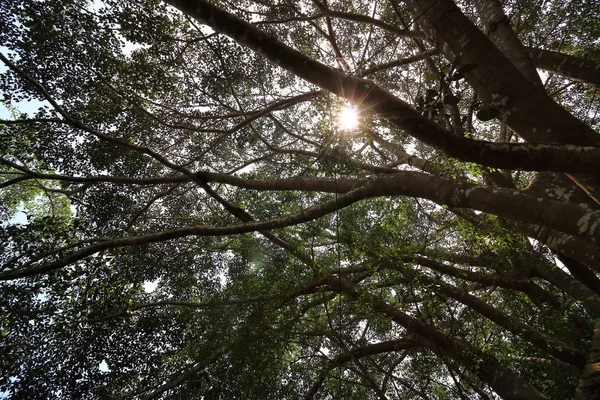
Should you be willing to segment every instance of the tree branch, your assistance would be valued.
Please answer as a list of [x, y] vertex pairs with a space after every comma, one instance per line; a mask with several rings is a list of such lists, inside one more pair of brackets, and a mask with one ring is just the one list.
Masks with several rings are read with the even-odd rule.
[[589, 211], [584, 207], [526, 195], [515, 190], [499, 188], [492, 188], [455, 182], [430, 176], [420, 173], [403, 171], [398, 173], [371, 180], [351, 190], [343, 195], [287, 216], [259, 222], [252, 222], [225, 227], [203, 226], [192, 226], [141, 236], [104, 241], [93, 245], [56, 261], [38, 267], [4, 272], [0, 273], [0, 280], [14, 279], [48, 272], [58, 269], [101, 251], [113, 248], [128, 246], [136, 246], [194, 235], [201, 236], [220, 236], [276, 229], [303, 223], [316, 219], [357, 202], [372, 197], [400, 195], [427, 199], [442, 205], [472, 208], [498, 215], [517, 221], [523, 221], [541, 225], [580, 237], [594, 243], [600, 243], [600, 212]]

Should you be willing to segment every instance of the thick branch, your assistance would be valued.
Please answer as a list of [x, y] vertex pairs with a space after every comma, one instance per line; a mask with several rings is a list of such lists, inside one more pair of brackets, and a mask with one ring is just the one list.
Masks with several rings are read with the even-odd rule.
[[530, 56], [534, 62], [537, 68], [556, 73], [566, 76], [571, 79], [594, 85], [600, 85], [600, 62], [593, 61], [553, 51], [527, 47]]
[[464, 76], [487, 106], [492, 106], [498, 110], [500, 119], [526, 140], [530, 142], [554, 142], [587, 145], [599, 145], [600, 135], [584, 123], [576, 118], [548, 97], [545, 92], [537, 89], [473, 23], [469, 20], [452, 0], [404, 0], [408, 7], [430, 38], [435, 38], [438, 45], [451, 60], [456, 60], [462, 65], [470, 65], [475, 66]]
[[49, 272], [80, 260], [88, 256], [104, 250], [120, 247], [141, 245], [180, 238], [193, 235], [204, 236], [219, 236], [276, 229], [303, 223], [313, 220], [362, 200], [373, 197], [401, 195], [427, 199], [442, 205], [471, 208], [505, 217], [513, 220], [538, 224], [583, 238], [591, 242], [600, 243], [600, 212], [589, 211], [585, 208], [574, 204], [562, 203], [526, 195], [512, 189], [492, 188], [455, 182], [430, 176], [420, 173], [406, 171], [372, 180], [336, 198], [305, 209], [295, 214], [260, 222], [248, 222], [244, 224], [225, 227], [205, 226], [191, 226], [142, 236], [110, 240], [97, 243], [56, 261], [38, 267], [9, 271], [0, 273], [0, 280], [12, 279]]
[[511, 27], [508, 18], [504, 13], [501, 3], [497, 0], [475, 0], [475, 4], [479, 15], [486, 29], [487, 35], [492, 41], [502, 52], [517, 68], [521, 73], [539, 89], [543, 91], [543, 85], [531, 59], [528, 55], [524, 47]]
[[577, 400], [594, 400], [598, 398], [598, 394], [600, 391], [600, 319], [596, 324], [594, 331], [594, 335], [592, 340], [592, 344], [588, 360], [578, 386], [575, 398]]

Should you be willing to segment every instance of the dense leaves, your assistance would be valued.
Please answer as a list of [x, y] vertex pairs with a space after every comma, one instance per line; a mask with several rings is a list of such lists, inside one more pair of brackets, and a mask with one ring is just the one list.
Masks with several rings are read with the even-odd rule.
[[[5, 0], [0, 7], [0, 245], [0, 394], [4, 398], [379, 399], [539, 399], [592, 398], [600, 390], [593, 373], [600, 347], [592, 329], [600, 315], [600, 145], [597, 89], [600, 82], [598, 5], [592, 1], [405, 0], [360, 1], [216, 0], [157, 1]], [[351, 104], [358, 112], [358, 121], [341, 120]]]

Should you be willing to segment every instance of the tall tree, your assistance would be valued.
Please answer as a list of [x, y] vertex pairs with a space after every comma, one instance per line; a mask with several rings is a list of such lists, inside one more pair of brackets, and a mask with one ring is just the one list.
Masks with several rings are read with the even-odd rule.
[[42, 2], [5, 0], [0, 8], [0, 85], [6, 110], [0, 121], [1, 256], [0, 279], [1, 394], [8, 398], [381, 399], [537, 399], [594, 398], [600, 391], [597, 372], [600, 308], [600, 123], [598, 118], [600, 74], [600, 6], [592, 1], [406, 0], [339, 0], [115, 1], [50, 0]]

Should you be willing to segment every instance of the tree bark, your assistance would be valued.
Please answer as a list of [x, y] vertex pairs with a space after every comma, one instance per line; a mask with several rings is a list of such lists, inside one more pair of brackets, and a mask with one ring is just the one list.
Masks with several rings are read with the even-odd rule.
[[596, 325], [592, 342], [592, 347], [589, 355], [588, 364], [586, 365], [578, 386], [575, 398], [577, 400], [597, 400], [600, 392], [600, 319]]
[[506, 57], [462, 12], [452, 0], [405, 0], [404, 2], [428, 37], [433, 38], [444, 53], [452, 60], [456, 60], [461, 65], [472, 65], [476, 67], [464, 75], [485, 104], [494, 106], [499, 112], [500, 119], [526, 140], [530, 142], [561, 143], [596, 145], [600, 143], [600, 136], [592, 129], [569, 113], [523, 76], [519, 71]]
[[536, 67], [550, 72], [554, 72], [565, 76], [571, 79], [593, 85], [600, 85], [600, 62], [588, 60], [582, 58], [553, 51], [529, 47], [525, 47], [536, 66]]
[[480, 18], [485, 27], [485, 31], [490, 39], [527, 79], [535, 85], [540, 90], [545, 90], [535, 67], [525, 48], [520, 41], [515, 33], [510, 26], [508, 18], [505, 14], [501, 4], [496, 0], [475, 0], [475, 4]]
[[600, 248], [596, 245], [572, 235], [543, 227], [521, 223], [514, 223], [513, 225], [517, 231], [521, 232], [547, 246], [554, 251], [567, 256], [593, 270], [600, 273], [600, 266], [598, 262], [600, 258]]

